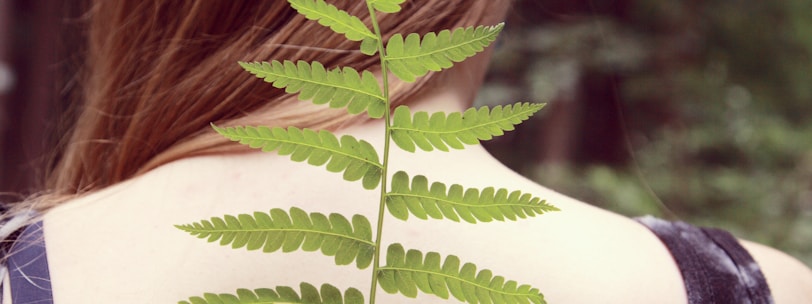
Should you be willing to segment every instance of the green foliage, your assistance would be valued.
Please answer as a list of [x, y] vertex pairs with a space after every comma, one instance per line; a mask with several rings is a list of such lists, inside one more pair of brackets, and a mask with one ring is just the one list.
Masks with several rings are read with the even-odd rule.
[[250, 147], [260, 149], [266, 152], [277, 150], [280, 155], [290, 155], [291, 160], [298, 162], [306, 161], [310, 164], [316, 166], [326, 165], [326, 169], [331, 172], [343, 172], [343, 178], [348, 181], [355, 181], [363, 179], [362, 183], [365, 189], [374, 189], [379, 185], [382, 172], [382, 165], [379, 161], [377, 153], [372, 145], [363, 140], [358, 140], [348, 135], [341, 136], [340, 142], [332, 133], [323, 130], [318, 132], [308, 129], [299, 129], [291, 126], [286, 129], [278, 127], [273, 128], [263, 127], [244, 127], [222, 128], [213, 125], [214, 130], [228, 138]]
[[417, 77], [425, 76], [429, 71], [438, 71], [449, 68], [456, 62], [460, 62], [480, 52], [487, 46], [494, 41], [505, 25], [501, 23], [495, 26], [482, 26], [456, 29], [452, 32], [448, 30], [443, 30], [436, 34], [431, 32], [421, 37], [415, 33], [407, 35], [405, 40], [401, 34], [396, 34], [391, 37], [386, 46], [386, 60], [392, 73], [402, 80], [409, 82], [415, 81]]
[[412, 117], [407, 106], [400, 106], [395, 109], [391, 131], [393, 140], [401, 149], [411, 152], [415, 152], [415, 145], [425, 151], [431, 151], [435, 148], [442, 151], [448, 151], [448, 146], [455, 149], [464, 149], [463, 144], [472, 145], [479, 144], [480, 140], [490, 140], [494, 136], [501, 136], [506, 131], [514, 130], [514, 126], [527, 119], [542, 108], [544, 104], [518, 103], [514, 105], [496, 106], [491, 110], [487, 107], [482, 107], [478, 109], [470, 108], [463, 113], [452, 113], [447, 115], [442, 112], [437, 112], [430, 115], [426, 112], [418, 112]]
[[311, 100], [315, 104], [323, 104], [328, 103], [331, 108], [341, 108], [346, 107], [349, 113], [357, 114], [367, 110], [370, 117], [375, 118], [381, 118], [386, 110], [383, 96], [377, 81], [371, 72], [363, 71], [361, 75], [355, 70], [349, 67], [327, 71], [322, 64], [318, 62], [309, 63], [304, 61], [299, 61], [295, 64], [290, 61], [272, 61], [268, 62], [239, 63], [245, 70], [270, 83], [275, 87], [285, 89], [287, 94], [298, 93], [299, 100]]
[[[501, 51], [496, 52], [486, 89], [478, 95], [489, 105], [495, 100], [542, 99], [558, 96], [567, 101], [558, 105], [566, 120], [557, 115], [537, 119], [520, 134], [487, 148], [503, 162], [547, 186], [575, 198], [629, 216], [650, 214], [728, 230], [738, 237], [774, 247], [797, 258], [812, 268], [812, 152], [812, 0], [764, 1], [632, 1], [622, 15], [596, 14], [584, 3], [571, 11], [584, 17], [576, 22], [550, 22], [537, 17], [535, 1], [525, 0], [514, 5], [525, 28], [515, 33], [527, 39], [506, 39]], [[576, 83], [561, 82], [561, 71], [575, 67]], [[521, 75], [525, 78], [505, 80], [506, 75]], [[651, 43], [670, 40], [673, 44]], [[692, 39], [682, 39], [690, 32]]]
[[390, 213], [395, 217], [402, 220], [407, 220], [409, 213], [424, 220], [430, 217], [436, 219], [448, 219], [458, 222], [461, 218], [465, 221], [470, 223], [510, 220], [514, 221], [546, 212], [559, 210], [544, 201], [529, 194], [518, 191], [509, 192], [505, 189], [494, 190], [493, 186], [480, 190], [472, 188], [464, 189], [461, 185], [455, 184], [447, 189], [443, 183], [435, 182], [429, 187], [426, 177], [419, 175], [414, 177], [409, 186], [409, 176], [404, 171], [399, 171], [392, 177], [392, 190], [386, 196], [386, 205]]
[[[503, 134], [542, 108], [541, 104], [520, 103], [503, 107], [470, 109], [462, 113], [415, 113], [413, 119], [407, 107], [399, 107], [392, 115], [390, 108], [388, 72], [410, 82], [432, 71], [440, 71], [481, 51], [496, 38], [503, 25], [439, 31], [424, 36], [395, 34], [384, 47], [375, 12], [395, 13], [399, 11], [404, 0], [367, 0], [374, 33], [358, 18], [320, 0], [288, 0], [295, 10], [353, 41], [360, 41], [362, 53], [381, 57], [382, 89], [370, 71], [357, 71], [347, 67], [328, 70], [319, 62], [283, 61], [239, 63], [247, 71], [302, 100], [337, 108], [345, 107], [350, 114], [365, 112], [372, 118], [384, 117], [386, 138], [405, 150], [414, 152], [416, 146], [426, 151], [460, 149]], [[370, 221], [361, 215], [354, 215], [351, 222], [341, 214], [308, 213], [294, 206], [289, 213], [277, 208], [252, 214], [226, 215], [176, 227], [196, 237], [232, 247], [267, 252], [319, 251], [326, 256], [333, 256], [337, 266], [355, 263], [360, 270], [372, 266], [369, 302], [374, 303], [378, 286], [390, 293], [398, 292], [414, 298], [418, 290], [447, 299], [451, 295], [460, 301], [472, 303], [545, 303], [537, 289], [495, 276], [488, 270], [477, 271], [475, 264], [467, 263], [460, 268], [460, 259], [449, 255], [441, 266], [439, 253], [429, 252], [424, 260], [421, 252], [413, 250], [406, 252], [401, 245], [390, 246], [386, 257], [387, 266], [380, 265], [384, 215], [378, 218], [374, 241]], [[231, 140], [265, 152], [277, 151], [281, 155], [289, 155], [291, 160], [324, 167], [331, 172], [342, 173], [346, 181], [361, 181], [365, 189], [382, 188], [378, 211], [381, 215], [386, 207], [397, 218], [407, 220], [409, 212], [417, 218], [463, 220], [472, 223], [522, 219], [558, 209], [529, 194], [490, 187], [482, 189], [466, 189], [456, 183], [447, 190], [444, 184], [436, 182], [429, 187], [426, 176], [416, 176], [410, 182], [407, 172], [398, 172], [392, 177], [391, 192], [387, 191], [389, 144], [385, 145], [382, 161], [371, 143], [344, 134], [339, 140], [332, 132], [295, 128], [238, 126], [223, 128], [212, 125], [215, 131]], [[179, 303], [193, 304], [254, 303], [363, 303], [365, 297], [352, 287], [343, 294], [334, 286], [326, 284], [319, 290], [307, 283], [301, 283], [301, 296], [288, 287], [255, 290], [239, 289], [236, 295], [208, 293]]]
[[267, 213], [255, 212], [253, 216], [246, 214], [236, 216], [226, 215], [222, 218], [216, 217], [191, 224], [175, 226], [178, 228], [209, 242], [219, 241], [220, 245], [230, 245], [235, 249], [246, 247], [248, 251], [261, 249], [267, 253], [278, 251], [290, 252], [300, 249], [304, 251], [318, 251], [327, 256], [335, 256], [335, 264], [346, 265], [355, 260], [359, 269], [367, 268], [372, 260], [373, 249], [371, 225], [365, 217], [358, 215], [353, 216], [351, 224], [343, 215], [335, 213], [326, 216], [320, 213], [308, 213], [294, 206], [288, 215], [284, 210], [276, 208]]
[[177, 304], [272, 304], [276, 303], [283, 304], [290, 304], [297, 303], [306, 304], [360, 304], [364, 302], [363, 294], [358, 290], [354, 288], [350, 288], [346, 290], [343, 296], [338, 288], [328, 284], [323, 284], [320, 290], [314, 286], [307, 283], [300, 283], [301, 294], [297, 294], [292, 288], [284, 286], [277, 287], [276, 290], [270, 289], [257, 289], [252, 291], [247, 289], [238, 289], [236, 295], [230, 294], [221, 294], [207, 293], [202, 297], [190, 297], [188, 301], [181, 301]]
[[494, 276], [491, 271], [486, 269], [478, 271], [476, 266], [471, 263], [466, 263], [460, 267], [460, 259], [453, 255], [447, 256], [441, 266], [441, 257], [439, 253], [433, 252], [427, 253], [424, 258], [422, 253], [416, 250], [410, 250], [406, 252], [400, 244], [392, 244], [387, 249], [387, 264], [379, 269], [380, 282], [382, 289], [389, 293], [400, 293], [408, 297], [416, 298], [418, 290], [425, 293], [435, 295], [444, 299], [449, 299], [449, 294], [460, 301], [474, 304], [481, 303], [545, 303], [543, 296], [538, 290], [528, 285], [519, 285], [514, 281], [507, 281], [501, 276]]

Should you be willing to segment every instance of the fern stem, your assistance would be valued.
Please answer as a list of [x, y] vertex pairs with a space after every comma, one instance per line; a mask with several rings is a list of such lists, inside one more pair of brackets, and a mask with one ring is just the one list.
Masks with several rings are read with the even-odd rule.
[[384, 146], [382, 163], [383, 167], [381, 177], [382, 181], [380, 196], [377, 225], [377, 229], [375, 239], [375, 248], [372, 266], [373, 266], [369, 298], [369, 304], [375, 303], [377, 287], [378, 275], [380, 267], [381, 244], [385, 211], [385, 202], [387, 190], [388, 166], [390, 142], [391, 117], [390, 101], [388, 81], [388, 72], [385, 57], [386, 56], [383, 41], [383, 37], [376, 17], [375, 10], [369, 0], [366, 1], [374, 32], [377, 37], [378, 51], [380, 61], [383, 86], [383, 94], [386, 111], [384, 111], [385, 131]]

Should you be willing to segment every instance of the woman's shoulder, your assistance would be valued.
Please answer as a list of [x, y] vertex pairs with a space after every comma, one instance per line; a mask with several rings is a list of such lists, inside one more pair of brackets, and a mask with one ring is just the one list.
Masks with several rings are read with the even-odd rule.
[[[108, 292], [148, 292], [154, 301], [163, 292], [167, 300], [179, 295], [191, 296], [205, 292], [232, 292], [239, 287], [257, 288], [284, 285], [298, 286], [300, 281], [324, 282], [338, 278], [365, 291], [369, 273], [332, 265], [332, 259], [305, 252], [265, 254], [235, 250], [192, 237], [172, 227], [212, 217], [281, 208], [286, 210], [295, 205], [309, 212], [365, 215], [373, 224], [377, 216], [377, 192], [350, 186], [332, 173], [286, 160], [253, 163], [252, 170], [246, 169], [241, 160], [200, 158], [172, 165], [120, 185], [73, 201], [45, 215], [45, 231], [56, 294], [67, 296], [74, 292], [93, 290]], [[684, 302], [684, 293], [677, 270], [664, 247], [646, 228], [628, 219], [578, 202], [505, 171], [477, 169], [488, 178], [470, 178], [471, 173], [452, 173], [433, 169], [431, 162], [416, 170], [433, 180], [482, 187], [489, 181], [495, 186], [532, 193], [563, 209], [526, 220], [472, 224], [446, 221], [410, 219], [403, 221], [387, 216], [384, 243], [401, 243], [404, 247], [458, 257], [506, 278], [538, 287], [551, 303], [630, 302], [660, 299], [664, 293], [675, 303]], [[245, 275], [245, 269], [270, 269], [269, 273]], [[399, 298], [392, 297], [385, 303], [397, 303]], [[274, 168], [264, 172], [256, 168]]]
[[812, 270], [807, 266], [796, 259], [780, 251], [767, 246], [752, 242], [741, 240], [742, 246], [746, 248], [751, 255], [758, 264], [766, 278], [776, 303], [809, 303], [812, 299]]
[[[263, 154], [261, 159], [227, 158], [206, 158], [194, 159], [167, 166], [124, 184], [78, 199], [46, 215], [46, 242], [53, 253], [54, 279], [63, 295], [92, 289], [110, 292], [148, 292], [156, 301], [162, 293], [166, 300], [208, 292], [231, 292], [240, 287], [257, 288], [289, 285], [298, 286], [300, 281], [326, 282], [339, 277], [344, 284], [365, 290], [369, 277], [367, 272], [333, 266], [332, 259], [304, 252], [266, 254], [240, 251], [199, 240], [173, 228], [174, 224], [183, 224], [225, 214], [236, 214], [297, 206], [309, 212], [360, 214], [375, 222], [378, 193], [349, 186], [338, 176], [320, 169]], [[492, 186], [524, 191], [545, 199], [563, 211], [546, 213], [528, 220], [473, 224], [413, 219], [403, 221], [387, 216], [384, 243], [401, 243], [404, 247], [456, 256], [510, 279], [538, 287], [551, 303], [635, 302], [685, 303], [686, 296], [679, 271], [667, 249], [646, 227], [632, 220], [585, 204], [540, 186], [498, 166], [466, 165], [466, 156], [447, 154], [410, 164], [410, 170], [428, 176], [431, 181], [444, 181], [474, 187]], [[269, 269], [269, 272], [245, 274], [245, 269]], [[766, 273], [770, 281], [774, 267], [768, 260]], [[398, 303], [399, 297], [383, 297], [385, 303]], [[788, 288], [801, 291], [800, 282]], [[757, 249], [756, 257], [768, 256]], [[456, 165], [455, 171], [441, 170]]]

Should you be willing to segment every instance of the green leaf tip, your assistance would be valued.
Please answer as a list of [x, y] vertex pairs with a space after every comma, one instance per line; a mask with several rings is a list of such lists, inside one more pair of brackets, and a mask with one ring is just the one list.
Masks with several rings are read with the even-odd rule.
[[371, 5], [375, 10], [386, 13], [395, 13], [401, 10], [400, 3], [401, 5], [406, 0], [368, 0], [367, 3]]
[[309, 304], [360, 304], [364, 303], [364, 298], [362, 293], [358, 290], [354, 288], [349, 288], [342, 295], [340, 290], [336, 287], [329, 284], [323, 284], [320, 289], [308, 283], [304, 282], [300, 284], [300, 293], [298, 293], [292, 288], [285, 286], [278, 286], [276, 290], [265, 288], [252, 290], [246, 289], [238, 289], [235, 294], [231, 294], [223, 293], [219, 294], [211, 293], [206, 293], [201, 297], [197, 296], [188, 298], [188, 301], [179, 301], [178, 304], [271, 304], [275, 303], [284, 304], [294, 303]]
[[359, 72], [354, 69], [347, 67], [328, 70], [319, 62], [310, 63], [303, 61], [293, 62], [288, 60], [281, 62], [277, 61], [265, 62], [239, 62], [239, 65], [252, 74], [270, 83], [276, 88], [285, 89], [286, 93], [293, 94], [298, 93], [298, 100], [311, 100], [315, 104], [328, 104], [332, 108], [341, 108], [345, 107], [350, 114], [357, 114], [367, 111], [369, 116], [373, 118], [381, 118], [387, 109], [384, 100], [383, 94], [374, 75], [368, 71]]
[[424, 76], [430, 71], [438, 71], [449, 68], [456, 62], [460, 62], [476, 54], [493, 42], [504, 27], [504, 22], [493, 26], [483, 26], [463, 28], [458, 28], [452, 31], [444, 30], [437, 33], [431, 32], [421, 37], [415, 33], [409, 34], [405, 38], [400, 34], [393, 35], [387, 42], [385, 59], [391, 72], [400, 79], [407, 82], [413, 82], [418, 77]]
[[398, 147], [406, 151], [414, 152], [416, 147], [428, 152], [437, 149], [443, 151], [449, 151], [449, 147], [456, 149], [463, 149], [465, 145], [476, 145], [482, 140], [489, 140], [496, 136], [501, 136], [506, 131], [514, 130], [515, 126], [528, 119], [546, 105], [535, 103], [517, 103], [512, 105], [490, 107], [470, 108], [463, 113], [455, 112], [448, 114], [441, 112], [432, 113], [430, 117], [427, 112], [416, 112], [413, 116], [407, 106], [400, 106], [395, 109], [391, 131], [392, 139]]
[[212, 125], [215, 131], [231, 140], [265, 152], [276, 151], [281, 155], [290, 155], [291, 160], [298, 162], [307, 161], [309, 165], [319, 166], [326, 165], [326, 169], [331, 172], [343, 172], [343, 178], [348, 181], [355, 181], [362, 180], [363, 188], [371, 190], [377, 188], [381, 181], [382, 165], [374, 148], [371, 144], [363, 140], [358, 140], [349, 135], [345, 135], [338, 139], [331, 132], [323, 130], [317, 131], [292, 127], [285, 128], [277, 127], [270, 128], [262, 126], [258, 127], [244, 126], [223, 128]]
[[361, 215], [354, 215], [351, 222], [341, 214], [334, 213], [327, 216], [320, 213], [307, 213], [301, 209], [292, 206], [289, 213], [279, 208], [272, 209], [268, 212], [254, 212], [253, 214], [227, 215], [184, 225], [176, 225], [177, 228], [209, 242], [219, 241], [222, 246], [231, 245], [233, 249], [245, 248], [250, 251], [262, 249], [266, 253], [280, 251], [291, 252], [299, 249], [310, 252], [320, 250], [325, 256], [334, 256], [336, 265], [347, 265], [355, 261], [358, 269], [365, 269], [370, 265], [374, 252], [374, 246], [370, 221]]
[[308, 19], [316, 21], [320, 24], [328, 27], [335, 32], [340, 34], [344, 34], [347, 39], [352, 41], [373, 40], [378, 40], [377, 36], [357, 17], [351, 15], [345, 11], [339, 9], [335, 6], [327, 3], [323, 0], [288, 0], [291, 7]]
[[507, 281], [501, 276], [495, 276], [488, 269], [477, 271], [477, 266], [471, 263], [465, 263], [460, 268], [460, 259], [453, 255], [447, 256], [441, 265], [441, 254], [432, 251], [424, 255], [420, 251], [414, 250], [405, 251], [401, 244], [392, 244], [387, 248], [386, 265], [380, 268], [378, 274], [381, 288], [388, 293], [399, 293], [412, 298], [417, 296], [418, 291], [447, 299], [451, 296], [460, 301], [474, 304], [483, 303], [533, 303], [537, 304], [546, 303], [543, 296], [538, 289], [527, 285], [520, 285], [514, 281]]
[[419, 175], [414, 177], [409, 184], [409, 175], [401, 170], [393, 174], [391, 191], [386, 194], [386, 208], [395, 217], [402, 220], [408, 220], [409, 214], [424, 220], [430, 217], [436, 219], [448, 219], [457, 222], [461, 220], [470, 223], [524, 219], [545, 213], [560, 210], [545, 201], [530, 194], [517, 191], [509, 191], [503, 188], [497, 189], [488, 187], [481, 190], [473, 188], [465, 189], [458, 184], [454, 184], [447, 188], [445, 184], [438, 182], [433, 182], [430, 186], [426, 177]]

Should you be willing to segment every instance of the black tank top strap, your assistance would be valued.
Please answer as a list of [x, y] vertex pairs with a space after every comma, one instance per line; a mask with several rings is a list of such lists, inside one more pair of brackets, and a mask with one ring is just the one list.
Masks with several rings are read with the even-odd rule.
[[671, 222], [648, 216], [635, 219], [651, 230], [667, 247], [679, 268], [681, 272], [690, 304], [709, 303], [741, 303], [764, 304], [773, 303], [769, 287], [758, 265], [752, 257], [736, 238], [726, 231], [717, 229], [697, 227], [683, 222]]
[[[7, 283], [11, 292], [11, 299], [13, 303], [18, 304], [34, 303], [53, 304], [53, 299], [50, 276], [43, 234], [43, 226], [41, 221], [25, 226], [12, 241], [11, 245], [4, 254], [5, 267], [8, 271], [9, 279]], [[0, 289], [0, 296], [2, 296], [2, 289]]]

